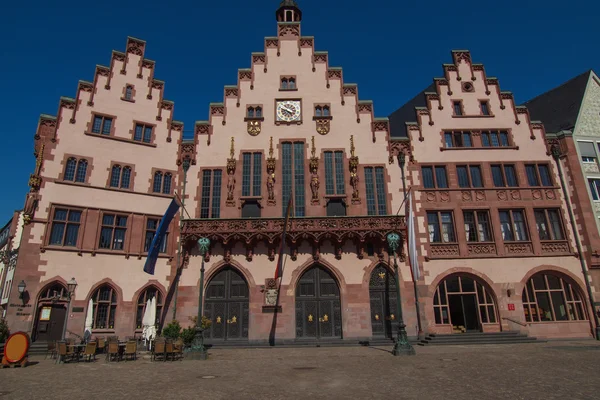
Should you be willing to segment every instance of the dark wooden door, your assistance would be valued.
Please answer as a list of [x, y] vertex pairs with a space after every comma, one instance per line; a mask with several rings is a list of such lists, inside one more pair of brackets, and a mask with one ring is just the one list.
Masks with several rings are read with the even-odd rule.
[[39, 307], [37, 321], [35, 339], [37, 341], [54, 341], [61, 340], [66, 312], [65, 306], [59, 305], [45, 305]]
[[243, 340], [248, 338], [249, 318], [249, 293], [248, 286], [246, 282], [239, 272], [231, 268], [225, 268], [212, 278], [207, 287], [206, 292], [206, 299], [204, 309], [204, 315], [211, 320], [211, 326], [205, 333], [206, 339], [223, 340]]
[[315, 339], [326, 338], [342, 338], [341, 308], [339, 287], [336, 280], [328, 271], [321, 267], [313, 267], [304, 273], [300, 279], [296, 291], [296, 334], [297, 338], [311, 338]]
[[397, 328], [397, 302], [396, 281], [394, 275], [385, 266], [381, 265], [375, 268], [370, 276], [369, 288], [371, 315], [372, 335], [375, 337], [393, 337], [394, 333]]

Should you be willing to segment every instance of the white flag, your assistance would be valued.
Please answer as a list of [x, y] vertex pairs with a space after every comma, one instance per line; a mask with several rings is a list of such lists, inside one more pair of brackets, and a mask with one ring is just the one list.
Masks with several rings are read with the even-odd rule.
[[417, 242], [416, 238], [415, 225], [415, 218], [412, 205], [412, 192], [409, 191], [406, 205], [408, 209], [406, 214], [408, 219], [406, 220], [407, 226], [408, 239], [407, 246], [408, 244], [409, 261], [411, 266], [413, 278], [416, 282], [420, 277], [420, 272], [418, 262]]

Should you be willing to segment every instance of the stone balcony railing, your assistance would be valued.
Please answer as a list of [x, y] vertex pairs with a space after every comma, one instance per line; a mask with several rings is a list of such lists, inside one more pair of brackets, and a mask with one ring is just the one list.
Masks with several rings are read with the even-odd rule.
[[[375, 244], [382, 248], [386, 241], [387, 234], [393, 232], [399, 233], [403, 238], [406, 227], [404, 216], [388, 215], [390, 216], [354, 216], [332, 217], [312, 217], [290, 218], [285, 235], [294, 255], [296, 243], [307, 240], [317, 252], [321, 243], [326, 240], [330, 241], [336, 248], [336, 256], [341, 256], [341, 246], [349, 239], [357, 244], [357, 253], [361, 258], [364, 245], [368, 242]], [[219, 243], [226, 249], [241, 241], [246, 247], [250, 259], [253, 246], [260, 242], [266, 243], [269, 250], [269, 257], [273, 258], [276, 245], [280, 242], [284, 226], [284, 218], [248, 218], [246, 219], [186, 219], [182, 221], [182, 242], [190, 247], [201, 237], [208, 237], [213, 244]]]

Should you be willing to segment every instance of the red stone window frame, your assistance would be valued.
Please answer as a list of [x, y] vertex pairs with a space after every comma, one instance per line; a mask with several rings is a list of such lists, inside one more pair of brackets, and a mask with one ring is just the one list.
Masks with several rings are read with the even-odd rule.
[[[55, 205], [53, 204], [50, 209], [47, 234], [44, 240], [45, 245], [49, 247], [81, 249], [83, 233], [85, 228], [85, 209], [79, 207]], [[53, 236], [58, 236], [59, 233], [58, 228], [55, 232], [55, 228], [59, 223], [63, 226], [60, 243], [53, 243]], [[73, 235], [73, 229], [77, 229], [75, 243], [73, 244], [67, 244], [69, 235]], [[67, 214], [64, 219], [60, 218], [57, 218], [57, 210], [63, 210], [67, 212]], [[79, 217], [76, 221], [73, 213], [79, 213]]]
[[[465, 232], [465, 239], [468, 244], [478, 243], [479, 244], [495, 244], [492, 221], [490, 211], [487, 209], [462, 209]], [[472, 225], [467, 222], [467, 215], [468, 213], [472, 214]], [[482, 231], [484, 236], [482, 239]]]
[[[506, 129], [491, 129], [480, 131], [481, 141], [481, 146], [484, 148], [496, 149], [509, 148], [517, 148], [514, 144], [511, 130]], [[494, 145], [494, 143], [498, 143], [498, 146]], [[505, 136], [506, 140], [503, 139]]]
[[246, 108], [246, 115], [244, 119], [244, 121], [253, 121], [257, 120], [260, 121], [264, 121], [264, 108], [263, 104], [248, 104]]
[[[324, 197], [329, 198], [346, 198], [346, 170], [347, 163], [344, 149], [324, 149], [321, 156], [323, 172], [323, 181], [325, 185], [324, 191], [325, 193]], [[331, 168], [329, 176], [327, 173], [328, 167], [326, 162], [328, 157], [325, 156], [329, 153], [331, 154]], [[384, 183], [385, 181], [385, 172], [384, 174]], [[376, 209], [377, 205], [377, 199], [376, 202]]]
[[561, 209], [557, 208], [534, 208], [534, 217], [540, 242], [545, 242], [566, 241], [566, 233], [564, 227], [564, 223]]
[[[153, 128], [153, 138], [152, 143], [146, 143], [138, 141], [132, 140], [133, 136], [135, 127], [135, 120], [134, 123], [134, 127], [130, 131], [131, 138], [120, 137], [115, 135], [116, 130], [115, 126], [116, 126], [117, 117], [113, 115], [98, 113], [93, 113], [90, 122], [88, 123], [84, 132], [85, 135], [100, 138], [118, 141], [128, 143], [147, 146], [152, 147], [157, 147], [155, 140], [155, 131]], [[97, 116], [104, 118], [112, 118], [112, 122], [110, 132], [110, 134], [101, 134], [93, 132], [93, 128], [94, 118]], [[140, 122], [149, 125], [148, 123]]]
[[[436, 289], [433, 300], [434, 312], [434, 318], [436, 325], [454, 325], [459, 321], [452, 321], [449, 306], [449, 296], [456, 295], [473, 295], [476, 301], [477, 313], [482, 324], [491, 325], [498, 325], [498, 316], [495, 302], [493, 298], [493, 293], [488, 287], [473, 276], [461, 275], [451, 275], [446, 277], [440, 283]], [[451, 282], [456, 282], [456, 286], [447, 284]]]
[[[148, 193], [169, 197], [173, 195], [175, 186], [175, 179], [177, 175], [177, 171], [168, 170], [164, 169], [152, 168], [151, 176], [149, 180], [149, 186]], [[167, 186], [165, 177], [170, 176], [170, 184]], [[161, 173], [160, 184], [157, 181], [157, 174]]]
[[297, 76], [295, 75], [282, 75], [284, 76], [280, 76], [279, 83], [280, 81], [280, 91], [296, 91], [298, 90], [297, 83]]
[[[142, 250], [142, 254], [147, 254], [150, 247], [152, 241], [160, 223], [162, 216], [153, 216], [149, 215], [144, 217], [143, 237]], [[167, 228], [167, 231], [163, 239], [162, 247], [159, 251], [159, 255], [167, 255], [169, 252], [169, 236], [170, 232]]]
[[[133, 216], [131, 213], [124, 213], [116, 211], [110, 211], [102, 210], [100, 214], [96, 246], [97, 249], [103, 251], [119, 253], [129, 253], [131, 231]], [[114, 245], [119, 242], [119, 238], [123, 239], [121, 249]], [[112, 223], [104, 218], [110, 216], [112, 216]], [[110, 242], [106, 243], [108, 238], [110, 229]], [[123, 225], [123, 217], [125, 221]], [[123, 232], [122, 236], [119, 232]]]
[[[525, 163], [525, 170], [527, 178], [527, 181], [530, 187], [540, 188], [541, 187], [554, 187], [554, 180], [552, 176], [551, 167], [549, 163], [542, 162], [540, 163]], [[544, 184], [542, 175], [540, 172], [540, 166], [546, 167], [548, 175], [546, 179], [550, 179], [548, 183]], [[533, 171], [534, 175], [530, 177], [529, 171]], [[533, 178], [536, 182], [532, 182]]]
[[480, 116], [485, 117], [492, 117], [494, 116], [490, 108], [490, 104], [488, 99], [479, 99]]
[[332, 119], [331, 107], [331, 103], [318, 103], [314, 104], [314, 115], [313, 120], [322, 119]]
[[[449, 183], [447, 167], [446, 165], [433, 164], [421, 165], [421, 181], [423, 189], [428, 190], [435, 189], [439, 189], [446, 190], [450, 187]], [[427, 168], [431, 169], [433, 186], [425, 186], [424, 172]], [[441, 171], [443, 168], [445, 180], [445, 186], [443, 182], [438, 182], [442, 179], [439, 179], [437, 171]]]
[[[456, 226], [456, 220], [454, 216], [454, 211], [445, 209], [437, 210], [426, 210], [428, 240], [431, 245], [449, 244], [454, 245], [458, 245], [458, 242]], [[448, 223], [442, 221], [442, 214], [450, 214], [451, 220], [451, 230], [445, 230], [443, 225], [448, 225]], [[439, 230], [437, 234], [439, 234], [439, 240], [436, 239], [435, 225], [432, 232], [430, 224], [435, 224]], [[449, 237], [447, 239], [443, 238], [445, 234]]]
[[[495, 189], [499, 189], [514, 188], [520, 188], [520, 183], [519, 181], [517, 165], [513, 163], [494, 163], [490, 165], [490, 169], [492, 177], [492, 181]], [[510, 186], [507, 179], [506, 170], [507, 167], [512, 167], [514, 171], [516, 184]], [[494, 167], [499, 167], [502, 175], [502, 185], [497, 185], [497, 182], [494, 181]]]
[[101, 113], [97, 113], [92, 114], [90, 122], [87, 127], [87, 133], [95, 136], [106, 137], [115, 137], [115, 129], [116, 121], [117, 117], [113, 115]]
[[93, 321], [92, 330], [113, 330], [115, 326], [116, 316], [116, 311], [118, 303], [118, 294], [115, 288], [108, 284], [104, 284], [96, 288], [91, 297], [94, 304], [93, 311]]
[[465, 149], [474, 147], [473, 138], [473, 132], [469, 130], [442, 130], [443, 142], [446, 149], [453, 148], [465, 148]]
[[[142, 144], [151, 145], [156, 143], [156, 125], [141, 121], [134, 120], [132, 129], [130, 131], [132, 141], [138, 143]], [[149, 140], [148, 142], [146, 133], [148, 128], [152, 129]], [[136, 138], [138, 127], [140, 127], [141, 131], [139, 138]]]
[[451, 100], [452, 104], [452, 110], [453, 116], [458, 117], [464, 116], [465, 115], [464, 108], [462, 100]]
[[[530, 230], [528, 224], [528, 219], [526, 210], [523, 208], [501, 208], [497, 210], [500, 223], [500, 230], [502, 234], [501, 238], [504, 243], [531, 243], [531, 237]], [[500, 214], [504, 212], [508, 213], [509, 218], [508, 223], [510, 226], [510, 231], [512, 236], [512, 240], [505, 239], [505, 235], [503, 229], [503, 222]], [[514, 216], [515, 212], [520, 212], [523, 217], [523, 221], [517, 221], [523, 223], [522, 232], [518, 231]], [[518, 239], [518, 233], [525, 234], [525, 237], [521, 239]]]
[[[213, 218], [220, 218], [223, 199], [224, 172], [223, 168], [203, 168], [199, 170], [198, 201], [197, 215], [202, 219]], [[220, 183], [215, 184], [215, 171], [220, 171]], [[207, 174], [204, 172], [210, 172]]]
[[[107, 179], [106, 188], [114, 190], [133, 191], [134, 186], [135, 170], [135, 166], [131, 164], [112, 161], [108, 169], [108, 174]], [[124, 183], [126, 183], [125, 178], [126, 177], [125, 172], [128, 167], [129, 171], [129, 178], [128, 185], [124, 188]], [[118, 180], [114, 175], [116, 166], [120, 168]]]
[[133, 103], [135, 103], [135, 97], [136, 93], [135, 89], [135, 85], [131, 84], [126, 84], [123, 88], [123, 90], [121, 100]]
[[[462, 189], [481, 189], [485, 188], [485, 182], [482, 165], [478, 164], [456, 164], [456, 171], [458, 187]], [[465, 168], [467, 176], [466, 175], [468, 185], [466, 186], [461, 185], [461, 181], [459, 173], [459, 168]], [[481, 186], [475, 186], [473, 183], [473, 169], [476, 168], [479, 170], [479, 177], [481, 181]]]
[[147, 301], [153, 298], [156, 298], [156, 312], [157, 318], [156, 325], [161, 317], [164, 304], [164, 299], [165, 297], [163, 293], [159, 288], [154, 285], [150, 285], [145, 287], [138, 297], [137, 303], [136, 316], [135, 326], [136, 331], [141, 331], [143, 327], [142, 324], [142, 320], [146, 309]]
[[[581, 291], [577, 284], [560, 274], [550, 271], [542, 271], [532, 276], [527, 282], [523, 290], [522, 297], [525, 318], [528, 323], [539, 323], [561, 321], [584, 321], [588, 320], [586, 308]], [[560, 314], [563, 309], [565, 310], [565, 316], [557, 319], [557, 314]]]
[[59, 172], [58, 180], [60, 181], [83, 185], [90, 185], [89, 181], [92, 169], [93, 169], [93, 158], [90, 157], [72, 154], [64, 154], [62, 163], [63, 167], [61, 174]]

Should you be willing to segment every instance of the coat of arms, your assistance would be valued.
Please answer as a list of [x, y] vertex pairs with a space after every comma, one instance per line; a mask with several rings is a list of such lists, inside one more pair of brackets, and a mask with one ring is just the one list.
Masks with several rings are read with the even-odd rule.
[[254, 120], [250, 120], [247, 124], [247, 130], [250, 135], [254, 136], [258, 135], [261, 131], [261, 121]]
[[330, 121], [327, 119], [317, 119], [316, 122], [316, 130], [319, 134], [324, 135], [326, 135], [330, 130]]

